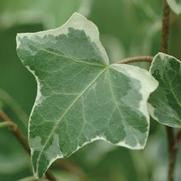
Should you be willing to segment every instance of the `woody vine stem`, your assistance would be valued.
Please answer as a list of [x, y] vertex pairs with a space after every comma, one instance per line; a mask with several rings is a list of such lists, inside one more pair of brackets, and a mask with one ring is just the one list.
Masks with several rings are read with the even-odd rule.
[[[168, 169], [167, 180], [170, 181], [174, 181], [174, 176], [176, 160], [177, 153], [178, 149], [178, 145], [181, 135], [181, 131], [177, 131], [179, 132], [175, 135], [174, 130], [173, 128], [169, 127], [166, 126], [167, 139], [168, 143]], [[160, 51], [165, 52], [163, 53], [168, 53], [168, 45], [169, 35], [170, 17], [170, 8], [167, 2], [167, 0], [163, 0], [163, 7], [162, 24], [161, 38], [160, 47]]]
[[[19, 129], [17, 125], [7, 116], [9, 115], [6, 115], [6, 113], [2, 111], [0, 111], [0, 118], [2, 122], [3, 120], [4, 124], [5, 122], [11, 132], [16, 138], [20, 143], [27, 153], [30, 154], [30, 150], [27, 142], [26, 139]], [[56, 178], [51, 174], [52, 173], [48, 171], [45, 175], [48, 180], [52, 181], [56, 181]]]
[[[174, 129], [166, 126], [165, 128], [166, 130], [168, 146], [168, 167], [167, 180], [170, 181], [174, 181], [174, 175], [176, 162], [176, 158], [178, 150], [179, 143], [181, 138], [181, 130], [179, 130], [175, 135]], [[167, 0], [163, 0], [163, 4], [162, 21], [161, 39], [160, 44], [160, 51], [164, 53], [168, 53], [168, 45], [169, 35], [170, 17], [170, 8], [167, 2]], [[151, 62], [153, 58], [154, 57], [148, 56], [140, 56], [136, 57], [132, 57], [124, 59], [119, 63], [131, 63], [143, 61]]]

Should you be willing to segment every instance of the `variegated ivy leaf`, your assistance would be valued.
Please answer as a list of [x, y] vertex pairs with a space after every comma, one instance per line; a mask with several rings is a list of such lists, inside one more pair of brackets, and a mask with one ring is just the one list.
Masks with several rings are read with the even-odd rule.
[[170, 7], [176, 14], [180, 14], [181, 12], [181, 0], [167, 0], [168, 3]]
[[114, 64], [109, 64], [109, 60], [105, 51], [99, 39], [99, 34], [96, 26], [80, 14], [75, 13], [64, 25], [56, 29], [35, 33], [17, 34], [17, 52], [24, 65], [32, 72], [36, 79], [38, 87], [36, 100], [31, 113], [29, 127], [29, 142], [31, 149], [33, 168], [34, 172], [37, 177], [41, 177], [51, 164], [58, 158], [67, 157], [85, 145], [96, 140], [104, 140], [113, 144], [130, 148], [131, 149], [142, 149], [146, 142], [149, 129], [149, 117], [147, 109], [147, 100], [151, 92], [155, 90], [157, 86], [157, 82], [147, 71], [134, 66]]
[[172, 56], [163, 53], [159, 53], [154, 57], [150, 70], [152, 75], [158, 80], [159, 84], [159, 86], [155, 92], [151, 94], [151, 96], [149, 102], [151, 103], [150, 110], [152, 117], [156, 120], [165, 125], [167, 125], [173, 127], [181, 127], [181, 61]]

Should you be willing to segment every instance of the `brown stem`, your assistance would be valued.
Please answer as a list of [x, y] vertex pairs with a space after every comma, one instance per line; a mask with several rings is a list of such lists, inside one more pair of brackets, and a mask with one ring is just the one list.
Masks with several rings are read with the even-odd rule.
[[69, 160], [60, 159], [56, 161], [54, 165], [55, 165], [55, 167], [62, 169], [63, 169], [74, 174], [79, 177], [81, 181], [87, 180], [87, 177], [83, 170], [74, 163], [73, 161]]
[[168, 178], [167, 177], [168, 181], [174, 181], [174, 173], [176, 160], [177, 150], [177, 146], [175, 144], [175, 138], [173, 130], [173, 128], [167, 127], [166, 128], [167, 135], [168, 145], [168, 176], [167, 174]]
[[175, 142], [174, 140], [175, 144], [174, 142], [176, 148], [177, 146], [178, 148], [178, 143], [180, 142], [181, 138], [181, 128], [177, 133], [175, 137]]
[[[175, 146], [175, 139], [174, 132], [173, 128], [167, 127], [166, 126], [166, 130], [168, 142], [168, 173], [167, 177], [168, 181], [174, 181], [174, 173], [176, 161], [177, 150], [177, 146]], [[160, 47], [160, 51], [166, 53], [168, 52], [168, 45], [169, 35], [170, 17], [170, 10], [169, 6], [167, 2], [167, 0], [163, 0], [163, 7], [162, 24], [161, 38]]]
[[169, 153], [169, 162], [168, 177], [168, 181], [173, 181], [174, 179], [174, 174], [176, 159], [177, 154], [178, 150], [179, 143], [181, 139], [181, 131], [180, 129], [174, 137], [173, 130], [171, 131], [172, 130], [168, 127], [167, 126], [167, 131], [170, 132], [166, 135], [168, 136], [169, 147], [168, 147], [170, 155]]
[[138, 62], [150, 62], [150, 64], [153, 58], [152, 56], [134, 56], [136, 57], [131, 57], [125, 58], [120, 61], [119, 61], [116, 63], [126, 64]]
[[10, 124], [9, 128], [12, 133], [17, 139], [21, 144], [25, 150], [29, 153], [30, 153], [30, 151], [29, 147], [25, 138], [20, 131], [15, 123], [12, 121], [10, 119], [2, 110], [0, 113], [0, 118], [3, 119], [1, 120]]
[[17, 117], [21, 122], [25, 129], [27, 129], [27, 126], [28, 116], [17, 102], [6, 92], [4, 90], [0, 89], [0, 100], [3, 104], [3, 108], [7, 105], [13, 112], [14, 113], [15, 113]]
[[45, 174], [46, 178], [51, 181], [57, 181], [57, 180], [54, 176], [50, 171], [47, 171]]
[[[29, 146], [26, 139], [18, 128], [16, 124], [7, 116], [5, 112], [1, 111], [0, 112], [0, 118], [3, 122], [7, 122], [10, 125], [9, 128], [12, 133], [17, 139], [25, 150], [26, 150], [29, 155], [30, 153], [30, 151]], [[56, 179], [50, 172], [46, 172], [46, 174], [45, 175], [48, 180], [52, 181], [56, 181]]]
[[170, 17], [170, 10], [169, 6], [167, 2], [167, 0], [163, 0], [163, 8], [162, 23], [161, 39], [160, 46], [160, 51], [166, 53], [167, 53], [168, 49], [168, 45], [169, 33]]

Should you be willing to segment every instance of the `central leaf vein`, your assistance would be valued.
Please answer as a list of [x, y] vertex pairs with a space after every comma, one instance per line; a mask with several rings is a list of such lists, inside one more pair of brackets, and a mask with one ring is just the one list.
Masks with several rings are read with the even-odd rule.
[[67, 108], [60, 118], [55, 124], [52, 129], [45, 143], [42, 148], [42, 150], [41, 150], [37, 159], [37, 169], [38, 171], [39, 163], [39, 162], [41, 159], [42, 154], [44, 150], [49, 142], [58, 126], [65, 116], [70, 110], [74, 105], [83, 95], [96, 81], [107, 69], [108, 68], [104, 68], [95, 78], [94, 80], [93, 78], [93, 82], [92, 80], [85, 89], [84, 88], [82, 92], [81, 90], [81, 92], [72, 102]]

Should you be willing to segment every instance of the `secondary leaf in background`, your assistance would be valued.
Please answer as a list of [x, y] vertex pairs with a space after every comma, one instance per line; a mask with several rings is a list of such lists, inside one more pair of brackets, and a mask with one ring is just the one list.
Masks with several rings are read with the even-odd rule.
[[181, 12], [181, 0], [167, 0], [168, 3], [170, 7], [176, 14], [180, 14]]
[[115, 63], [119, 61], [125, 57], [125, 53], [123, 45], [120, 43], [116, 37], [108, 35], [103, 35], [102, 37], [101, 35], [101, 40], [107, 53], [109, 57], [111, 62], [109, 63]]
[[150, 70], [151, 74], [158, 80], [159, 84], [159, 86], [156, 91], [152, 93], [150, 98], [149, 101], [151, 103], [150, 110], [152, 117], [159, 122], [166, 125], [173, 127], [181, 127], [181, 83], [180, 85], [181, 79], [181, 61], [172, 56], [163, 53], [159, 53], [154, 57]]
[[15, 120], [16, 120], [15, 122], [18, 126], [19, 128], [25, 136], [27, 136], [28, 120], [28, 116], [22, 109], [20, 105], [19, 107], [19, 105], [7, 92], [0, 88], [0, 111], [1, 109], [1, 108], [7, 111], [8, 111], [8, 115], [12, 116], [14, 121]]
[[0, 99], [0, 110], [1, 112], [3, 105], [3, 103]]
[[143, 151], [139, 151], [139, 152], [122, 148], [122, 149], [113, 145], [111, 145], [105, 142], [100, 141], [96, 141], [83, 148], [70, 157], [72, 160], [73, 158], [76, 163], [78, 162], [82, 169], [83, 167], [87, 176], [88, 175], [91, 181], [144, 181], [148, 181], [149, 176], [147, 173], [147, 164], [146, 162], [142, 162], [143, 158]]
[[[20, 179], [18, 180], [20, 181], [36, 181], [37, 179], [33, 177], [29, 176], [31, 177], [27, 177]], [[42, 179], [38, 179], [38, 181], [48, 181], [48, 180], [44, 178]]]
[[1, 147], [0, 164], [0, 179], [2, 174], [3, 175], [13, 174], [24, 169], [29, 167], [30, 166], [30, 162], [27, 155], [22, 151], [21, 146], [12, 136], [11, 133], [6, 133], [8, 132], [8, 128], [1, 128], [0, 141], [1, 145], [5, 145], [5, 141], [3, 141], [8, 139], [11, 140], [11, 144], [7, 144], [3, 149]]
[[[119, 41], [121, 45], [120, 53], [123, 47], [125, 57], [130, 56], [139, 55], [156, 54], [159, 48], [159, 33], [161, 26], [161, 13], [160, 9], [161, 5], [161, 1], [155, 0], [148, 1], [142, 0], [112, 0], [110, 1], [100, 0], [93, 1], [92, 10], [89, 17], [99, 28], [101, 35], [105, 35], [112, 36], [117, 39], [118, 43]], [[144, 33], [144, 38], [142, 37]], [[101, 7], [104, 5], [104, 8]]]
[[38, 87], [36, 100], [31, 114], [30, 121], [29, 141], [32, 155], [33, 169], [36, 176], [41, 177], [51, 164], [58, 158], [67, 157], [85, 145], [97, 139], [105, 140], [114, 144], [134, 149], [142, 149], [145, 145], [149, 130], [149, 116], [147, 110], [147, 100], [151, 92], [155, 90], [157, 86], [157, 81], [145, 70], [129, 65], [109, 64], [109, 60], [105, 51], [99, 39], [99, 34], [96, 26], [80, 14], [75, 13], [62, 27], [52, 30], [33, 33], [17, 34], [17, 52], [24, 65], [31, 71], [36, 78]]
[[74, 11], [78, 11], [84, 14], [84, 15], [88, 15], [91, 7], [91, 1], [93, 0], [25, 0], [27, 1], [21, 0], [12, 1], [10, 0], [1, 0], [0, 5], [1, 3], [0, 10], [0, 27], [9, 27], [15, 24], [19, 24], [38, 23], [42, 23], [46, 28], [55, 27], [63, 23]]
[[[167, 148], [167, 141], [165, 138], [165, 130], [160, 127], [159, 126], [155, 133], [151, 138], [149, 136], [149, 140], [147, 145], [142, 154], [142, 160], [144, 159], [145, 168], [146, 167], [148, 167], [149, 173], [149, 181], [166, 181], [167, 179], [168, 163], [168, 153], [167, 149], [163, 149], [163, 148]], [[179, 148], [177, 155], [177, 159], [175, 169], [174, 181], [180, 181], [181, 179], [181, 174], [180, 170], [181, 166], [181, 151]], [[180, 147], [181, 146], [181, 142], [178, 146]]]
[[[30, 161], [29, 156], [25, 152], [22, 147], [21, 145], [9, 130], [8, 127], [5, 127], [0, 129], [0, 145], [4, 145], [0, 147], [0, 180], [7, 181], [12, 181], [12, 177], [14, 180], [18, 180], [22, 177], [27, 175], [25, 174], [30, 174]], [[5, 111], [10, 115], [12, 119], [18, 126], [24, 134], [25, 136], [27, 133], [28, 118], [22, 113], [21, 109], [7, 93], [1, 89], [0, 90], [0, 105], [1, 103], [0, 111]], [[0, 123], [6, 123], [1, 121], [0, 119]], [[12, 140], [10, 141], [5, 141], [7, 140]], [[18, 115], [15, 114], [18, 113]], [[21, 115], [20, 117], [18, 116]]]

